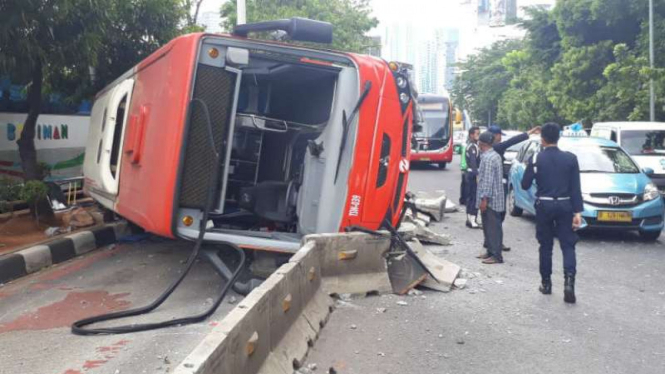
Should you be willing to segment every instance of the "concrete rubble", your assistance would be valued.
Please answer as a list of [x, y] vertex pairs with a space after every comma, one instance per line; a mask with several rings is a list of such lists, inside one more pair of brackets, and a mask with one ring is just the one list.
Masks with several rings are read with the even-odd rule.
[[440, 258], [424, 248], [418, 240], [411, 240], [408, 244], [428, 270], [434, 275], [436, 279], [429, 276], [420, 284], [423, 287], [443, 292], [449, 292], [451, 289], [461, 270], [460, 266]]
[[414, 219], [408, 218], [407, 220], [408, 214], [398, 230], [398, 231], [406, 241], [417, 239], [421, 242], [429, 244], [442, 245], [452, 245], [452, 239], [450, 235], [437, 233], [427, 228], [425, 224]]

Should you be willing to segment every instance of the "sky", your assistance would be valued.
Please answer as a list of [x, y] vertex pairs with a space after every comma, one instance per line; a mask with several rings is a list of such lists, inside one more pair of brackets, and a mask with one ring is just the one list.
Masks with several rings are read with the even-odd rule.
[[[462, 45], [461, 55], [465, 55], [474, 51], [477, 45], [483, 46], [488, 39], [489, 30], [479, 30], [476, 26], [474, 15], [468, 11], [473, 7], [460, 5], [474, 0], [370, 0], [374, 16], [381, 22], [376, 29], [370, 31], [370, 35], [382, 35], [385, 26], [396, 23], [406, 23], [429, 28], [459, 28]], [[218, 11], [223, 3], [228, 0], [204, 0], [201, 7], [201, 12], [212, 11]], [[518, 0], [519, 7], [545, 3], [554, 3], [556, 0]], [[507, 30], [508, 35], [516, 31]], [[496, 39], [496, 35], [489, 39]]]

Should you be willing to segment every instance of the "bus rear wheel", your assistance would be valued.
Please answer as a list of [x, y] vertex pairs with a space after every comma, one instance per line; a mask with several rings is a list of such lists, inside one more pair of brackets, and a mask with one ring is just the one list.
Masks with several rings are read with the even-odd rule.
[[447, 163], [445, 162], [439, 162], [438, 165], [439, 168], [443, 170], [444, 169], [446, 169]]

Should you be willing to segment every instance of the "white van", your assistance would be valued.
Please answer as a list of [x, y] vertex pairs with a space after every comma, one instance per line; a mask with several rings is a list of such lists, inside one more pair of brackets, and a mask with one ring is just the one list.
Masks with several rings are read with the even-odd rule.
[[609, 139], [617, 143], [629, 153], [639, 165], [643, 169], [651, 169], [654, 173], [647, 173], [658, 187], [662, 194], [665, 194], [665, 123], [655, 122], [608, 122], [594, 124], [591, 132], [591, 136]]

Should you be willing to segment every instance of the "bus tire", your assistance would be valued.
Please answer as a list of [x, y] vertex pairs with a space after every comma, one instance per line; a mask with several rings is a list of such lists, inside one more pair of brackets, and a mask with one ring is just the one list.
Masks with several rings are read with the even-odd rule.
[[438, 165], [439, 168], [443, 170], [444, 169], [446, 169], [447, 163], [445, 162], [439, 162]]

